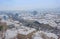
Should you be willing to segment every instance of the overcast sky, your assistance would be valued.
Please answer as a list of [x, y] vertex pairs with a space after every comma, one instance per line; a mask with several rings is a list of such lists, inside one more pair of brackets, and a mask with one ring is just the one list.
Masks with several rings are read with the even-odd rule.
[[30, 9], [41, 8], [41, 9], [44, 8], [56, 8], [60, 7], [60, 0], [0, 0], [0, 10], [19, 10], [24, 9], [22, 10], [26, 9]]

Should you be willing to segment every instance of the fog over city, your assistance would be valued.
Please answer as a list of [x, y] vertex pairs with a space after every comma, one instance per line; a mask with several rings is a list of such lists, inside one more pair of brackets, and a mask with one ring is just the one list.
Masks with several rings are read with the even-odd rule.
[[60, 0], [0, 0], [0, 39], [60, 39]]

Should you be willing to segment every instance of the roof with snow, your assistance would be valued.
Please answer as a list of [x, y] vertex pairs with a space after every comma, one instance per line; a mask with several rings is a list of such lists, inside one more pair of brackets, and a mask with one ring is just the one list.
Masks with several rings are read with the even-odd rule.
[[33, 28], [24, 27], [26, 26], [21, 26], [19, 30], [18, 28], [18, 33], [23, 35], [27, 35], [32, 32], [37, 30]]

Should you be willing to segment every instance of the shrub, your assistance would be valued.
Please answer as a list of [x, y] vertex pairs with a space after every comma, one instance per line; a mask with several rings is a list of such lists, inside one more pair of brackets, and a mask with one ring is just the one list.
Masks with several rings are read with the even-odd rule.
[[3, 28], [3, 26], [0, 26], [0, 32]]

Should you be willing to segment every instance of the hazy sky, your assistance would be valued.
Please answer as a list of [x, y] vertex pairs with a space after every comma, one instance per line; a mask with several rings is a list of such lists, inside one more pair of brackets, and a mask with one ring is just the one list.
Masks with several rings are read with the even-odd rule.
[[55, 8], [60, 7], [60, 0], [0, 0], [0, 10], [19, 10], [24, 9], [28, 9], [41, 8]]

